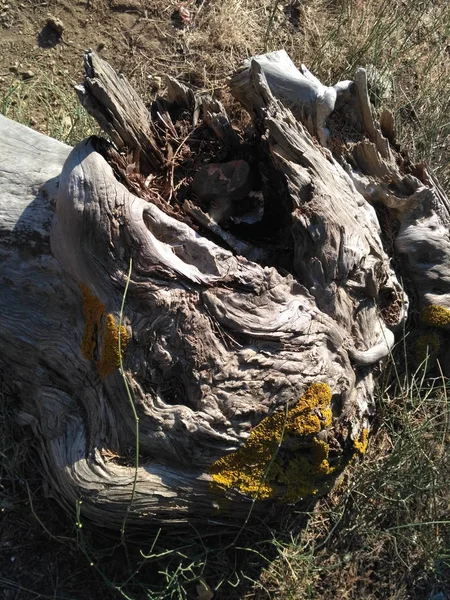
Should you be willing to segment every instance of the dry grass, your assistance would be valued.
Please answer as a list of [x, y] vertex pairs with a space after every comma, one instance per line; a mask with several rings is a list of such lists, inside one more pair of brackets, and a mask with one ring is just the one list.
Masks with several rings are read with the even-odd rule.
[[[333, 84], [338, 80], [352, 77], [358, 66], [371, 66], [376, 68], [375, 94], [381, 94], [380, 102], [394, 112], [400, 140], [416, 160], [429, 160], [444, 185], [450, 181], [449, 148], [450, 121], [447, 117], [450, 106], [450, 4], [445, 0], [240, 0], [204, 0], [191, 4], [192, 20], [190, 25], [180, 30], [173, 27], [170, 16], [173, 6], [159, 0], [153, 4], [143, 30], [139, 25], [122, 33], [127, 61], [116, 55], [115, 66], [123, 69], [146, 101], [153, 97], [147, 72], [159, 77], [167, 72], [199, 88], [215, 93], [219, 98], [229, 100], [226, 83], [227, 77], [246, 57], [284, 47], [297, 64], [304, 63], [325, 83]], [[90, 133], [93, 125], [79, 108], [67, 85], [70, 76], [80, 78], [74, 71], [55, 70], [56, 75], [43, 74], [39, 63], [32, 66], [40, 77], [25, 83], [14, 80], [4, 89], [0, 98], [0, 110], [14, 118], [37, 125], [46, 132], [72, 143], [82, 135], [83, 127]], [[148, 35], [156, 37], [164, 48], [163, 56], [155, 47], [153, 56], [142, 41]], [[80, 68], [81, 62], [77, 52], [72, 58]]]
[[187, 70], [177, 73], [206, 90], [224, 93], [227, 76], [248, 56], [285, 47], [296, 64], [304, 63], [325, 83], [333, 84], [338, 80], [351, 78], [358, 66], [375, 67], [377, 75], [374, 88], [380, 92], [379, 82], [386, 82], [381, 87], [381, 102], [394, 113], [400, 141], [416, 160], [427, 160], [440, 176], [444, 185], [450, 181], [449, 152], [450, 122], [448, 118], [450, 103], [450, 4], [445, 0], [372, 0], [368, 2], [364, 0], [311, 0], [307, 2], [270, 0], [226, 0], [220, 3], [207, 3], [199, 13], [192, 29], [186, 31], [184, 36]]
[[37, 129], [41, 132], [53, 137], [70, 145], [74, 145], [86, 137], [99, 131], [98, 125], [86, 112], [79, 103], [74, 93], [65, 86], [58, 84], [54, 77], [41, 73], [29, 80], [13, 79], [4, 90], [0, 100], [0, 113], [18, 122]]

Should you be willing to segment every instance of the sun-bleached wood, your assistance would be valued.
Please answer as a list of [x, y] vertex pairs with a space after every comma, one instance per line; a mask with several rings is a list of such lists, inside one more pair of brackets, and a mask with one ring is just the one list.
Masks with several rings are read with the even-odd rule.
[[326, 147], [329, 134], [326, 122], [338, 102], [342, 102], [351, 92], [352, 81], [343, 81], [331, 87], [323, 85], [303, 64], [298, 70], [284, 49], [250, 58], [246, 61], [243, 66], [233, 77], [230, 84], [234, 95], [250, 112], [255, 107], [251, 81], [252, 65], [256, 63], [262, 71], [271, 93], [276, 98], [300, 121], [305, 125], [311, 134], [316, 135], [322, 144]]
[[[265, 208], [275, 213], [281, 247], [259, 248], [221, 227], [191, 199], [185, 202], [184, 214], [202, 227], [203, 235], [156, 205], [132, 194], [116, 178], [95, 137], [82, 142], [73, 149], [0, 117], [0, 229], [1, 283], [0, 360], [19, 396], [21, 422], [32, 427], [52, 493], [70, 509], [82, 498], [82, 514], [107, 526], [120, 526], [127, 513], [130, 525], [148, 522], [234, 523], [238, 528], [249, 514], [265, 516], [272, 501], [257, 501], [234, 489], [221, 496], [211, 488], [210, 465], [243, 445], [262, 418], [293, 404], [312, 382], [326, 382], [333, 392], [333, 442], [345, 454], [360, 437], [374, 411], [373, 369], [392, 349], [395, 331], [404, 323], [409, 303], [385, 246], [374, 203], [381, 201], [402, 223], [395, 241], [398, 251], [409, 255], [405, 271], [415, 284], [421, 303], [445, 304], [448, 227], [447, 199], [433, 181], [400, 172], [393, 149], [371, 116], [364, 75], [329, 89], [321, 84], [304, 68], [295, 75], [291, 62], [282, 70], [283, 56], [270, 56], [251, 61], [231, 83], [231, 89], [252, 113], [261, 154]], [[82, 291], [88, 289], [117, 324], [119, 320], [131, 260], [132, 268], [122, 321], [129, 338], [123, 358], [123, 374], [118, 368], [101, 376], [96, 363], [82, 352], [87, 318]], [[83, 104], [104, 117], [114, 97], [114, 114], [126, 114], [123, 98], [130, 98], [129, 84], [91, 53], [86, 77], [93, 82], [92, 64], [101, 81], [102, 95], [84, 85]], [[191, 99], [193, 113], [203, 104], [204, 120], [224, 142], [239, 150], [239, 141], [220, 104], [204, 98], [202, 102], [172, 81], [172, 103], [180, 94]], [[352, 157], [334, 152], [333, 130], [326, 118], [338, 108], [360, 127], [360, 138], [352, 147]], [[140, 466], [134, 470], [135, 418], [123, 380], [128, 384], [139, 419]], [[148, 151], [145, 168], [157, 167], [159, 152]], [[433, 249], [433, 268], [425, 268], [423, 251]], [[443, 277], [442, 294], [436, 292], [436, 277]], [[143, 111], [126, 115], [142, 123]], [[138, 152], [139, 135], [127, 141]], [[276, 69], [266, 73], [266, 61], [276, 62]], [[98, 349], [107, 342], [96, 332]]]
[[93, 52], [86, 52], [84, 57], [85, 75], [83, 83], [76, 86], [75, 90], [82, 105], [96, 120], [100, 126], [111, 138], [118, 148], [125, 147], [135, 154], [135, 159], [140, 165], [142, 172], [146, 173], [161, 165], [163, 159], [161, 151], [155, 142], [153, 126], [150, 114], [143, 102], [125, 77], [119, 74], [106, 62]]
[[[299, 395], [309, 383], [325, 377], [337, 395], [349, 396], [355, 380], [344, 345], [345, 332], [316, 308], [313, 297], [290, 276], [281, 277], [276, 270], [251, 263], [197, 235], [193, 230], [128, 192], [114, 177], [111, 169], [88, 140], [71, 151], [58, 178], [59, 191], [56, 203], [56, 216], [51, 236], [47, 222], [44, 246], [23, 264], [18, 255], [23, 249], [17, 239], [15, 251], [9, 254], [4, 245], [6, 230], [2, 238], [4, 284], [0, 333], [5, 350], [1, 354], [15, 383], [22, 382], [21, 421], [34, 427], [49, 481], [69, 506], [82, 497], [84, 514], [107, 525], [119, 524], [129, 503], [135, 470], [104, 459], [109, 454], [123, 455], [133, 443], [134, 420], [119, 371], [100, 380], [91, 362], [82, 357], [81, 342], [85, 321], [79, 284], [87, 284], [112, 314], [119, 315], [129, 257], [134, 265], [124, 321], [134, 337], [126, 353], [125, 368], [140, 417], [140, 448], [146, 459], [138, 471], [138, 492], [129, 517], [131, 523], [148, 515], [160, 519], [201, 521], [207, 514], [214, 515], [217, 497], [209, 491], [208, 465], [244, 442], [251, 427], [273, 408]], [[55, 181], [49, 190], [46, 175], [59, 173], [68, 148], [2, 118], [10, 144], [20, 156], [35, 139], [49, 150], [34, 157], [35, 171], [43, 170], [42, 178], [31, 182], [47, 199], [49, 206], [55, 209]], [[234, 516], [244, 515], [249, 503], [238, 494]], [[25, 185], [14, 194], [33, 199], [33, 192]], [[220, 330], [241, 334], [239, 345]], [[25, 162], [14, 175], [25, 181]], [[13, 236], [20, 216], [8, 228]], [[316, 358], [310, 365], [311, 351]]]

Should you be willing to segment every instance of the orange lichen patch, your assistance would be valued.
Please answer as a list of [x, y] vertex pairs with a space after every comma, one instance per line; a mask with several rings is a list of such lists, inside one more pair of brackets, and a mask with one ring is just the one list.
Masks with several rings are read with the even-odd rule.
[[102, 353], [101, 358], [96, 363], [97, 369], [99, 374], [102, 379], [107, 375], [115, 371], [120, 365], [120, 361], [123, 357], [123, 353], [129, 341], [130, 336], [123, 324], [120, 328], [120, 334], [121, 342], [119, 355], [119, 329], [112, 314], [106, 315], [103, 334]]
[[369, 430], [365, 428], [362, 431], [360, 439], [353, 442], [354, 448], [357, 454], [364, 455], [367, 449], [369, 437]]
[[209, 468], [215, 487], [234, 488], [254, 498], [270, 498], [280, 493], [285, 501], [296, 501], [305, 496], [317, 493], [327, 477], [336, 470], [328, 462], [329, 445], [315, 436], [331, 424], [332, 416], [330, 405], [331, 399], [331, 390], [327, 384], [312, 384], [296, 405], [285, 413], [278, 412], [263, 419], [252, 431], [247, 441], [239, 450], [221, 458]]
[[121, 358], [123, 358], [123, 353], [130, 339], [130, 335], [124, 326], [120, 326], [121, 351], [119, 355], [119, 328], [112, 314], [106, 314], [105, 307], [89, 289], [86, 285], [81, 284], [81, 288], [83, 299], [83, 306], [86, 322], [81, 348], [84, 357], [89, 360], [94, 360], [98, 342], [101, 338], [101, 358], [95, 362], [99, 374], [102, 379], [107, 375], [110, 374], [119, 367]]
[[268, 498], [273, 496], [277, 488], [266, 479], [266, 471], [270, 461], [270, 455], [261, 456], [254, 462], [243, 467], [242, 462], [242, 457], [238, 451], [220, 459], [213, 464], [210, 471], [212, 475], [214, 483], [221, 487], [228, 488], [235, 488], [248, 495], [253, 498]]
[[420, 315], [422, 322], [428, 325], [436, 327], [446, 327], [450, 325], [450, 310], [442, 306], [434, 305], [429, 306], [425, 307], [421, 310]]
[[80, 284], [83, 300], [83, 308], [86, 321], [85, 325], [85, 329], [82, 341], [81, 349], [84, 357], [89, 360], [94, 360], [94, 353], [96, 345], [97, 333], [101, 328], [101, 323], [105, 310], [105, 305], [101, 303], [98, 299], [89, 289], [85, 284]]

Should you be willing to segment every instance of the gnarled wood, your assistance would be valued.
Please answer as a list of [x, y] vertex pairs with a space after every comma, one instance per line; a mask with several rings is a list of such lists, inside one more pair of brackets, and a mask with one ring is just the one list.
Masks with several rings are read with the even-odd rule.
[[257, 64], [262, 72], [269, 88], [274, 97], [280, 100], [285, 107], [291, 111], [294, 116], [305, 125], [310, 133], [317, 136], [321, 143], [326, 146], [329, 133], [326, 123], [327, 119], [335, 108], [337, 102], [351, 93], [353, 83], [349, 81], [340, 82], [332, 87], [324, 86], [303, 64], [299, 71], [283, 49], [282, 50], [254, 57], [246, 61], [242, 69], [235, 74], [230, 83], [233, 94], [249, 111], [260, 108], [259, 98], [253, 93], [252, 84], [252, 74]]
[[[47, 478], [61, 501], [71, 508], [80, 498], [85, 516], [115, 527], [128, 515], [129, 522], [157, 521], [242, 524], [249, 514], [264, 516], [274, 501], [296, 501], [326, 491], [355, 453], [363, 451], [373, 410], [373, 369], [392, 349], [395, 331], [405, 320], [409, 303], [386, 247], [385, 232], [378, 222], [377, 203], [382, 202], [400, 223], [396, 247], [410, 256], [404, 271], [415, 284], [422, 305], [433, 302], [445, 307], [447, 247], [438, 241], [448, 238], [446, 198], [433, 184], [401, 171], [395, 152], [372, 119], [363, 77], [327, 89], [305, 69], [296, 72], [284, 53], [255, 58], [231, 83], [233, 92], [252, 111], [255, 123], [254, 152], [258, 157], [255, 193], [264, 199], [262, 221], [245, 227], [216, 223], [192, 193], [181, 207], [158, 192], [156, 178], [145, 180], [137, 173], [120, 170], [121, 184], [105, 158], [105, 143], [91, 137], [72, 149], [1, 118], [0, 152], [13, 162], [0, 162], [1, 360], [20, 390], [21, 420], [34, 428]], [[101, 98], [103, 126], [116, 131], [116, 115], [125, 115], [129, 86], [105, 63], [90, 53], [82, 101], [92, 107]], [[142, 150], [161, 180], [174, 171], [174, 155], [164, 156], [157, 139], [149, 120], [138, 134], [118, 134], [117, 143], [134, 152]], [[244, 151], [219, 104], [203, 100], [203, 120], [240, 160]], [[194, 117], [201, 104], [188, 89], [172, 82], [172, 101], [155, 105], [166, 136], [176, 131], [176, 118], [168, 114], [179, 93], [191, 100], [180, 107]], [[331, 111], [348, 114], [360, 138], [337, 147]], [[134, 410], [139, 418], [139, 465], [135, 470], [136, 424]], [[326, 384], [333, 394], [326, 402], [313, 395]], [[444, 279], [442, 295], [429, 288], [438, 276]], [[426, 268], [422, 253], [433, 248], [433, 266]]]

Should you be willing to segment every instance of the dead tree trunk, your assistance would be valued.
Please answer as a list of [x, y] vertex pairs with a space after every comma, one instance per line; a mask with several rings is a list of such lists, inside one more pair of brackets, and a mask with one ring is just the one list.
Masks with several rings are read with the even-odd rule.
[[[388, 116], [379, 125], [373, 120], [362, 69], [353, 81], [326, 88], [305, 69], [298, 71], [283, 51], [251, 60], [231, 81], [232, 92], [254, 116], [254, 133], [242, 142], [221, 104], [207, 97], [200, 98], [172, 79], [167, 98], [158, 98], [148, 113], [125, 79], [92, 53], [86, 56], [86, 79], [77, 91], [84, 106], [96, 117], [115, 145], [93, 137], [72, 149], [0, 117], [1, 362], [19, 395], [21, 422], [33, 428], [47, 479], [59, 500], [71, 508], [81, 499], [84, 515], [114, 528], [127, 516], [130, 523], [154, 522], [241, 523], [251, 509], [259, 517], [277, 502], [294, 503], [326, 492], [355, 454], [364, 452], [374, 407], [373, 371], [393, 348], [395, 332], [405, 323], [409, 302], [400, 280], [410, 280], [414, 306], [432, 326], [450, 324], [448, 201], [424, 168], [414, 167], [397, 152]], [[351, 123], [352, 138], [343, 134]]]

